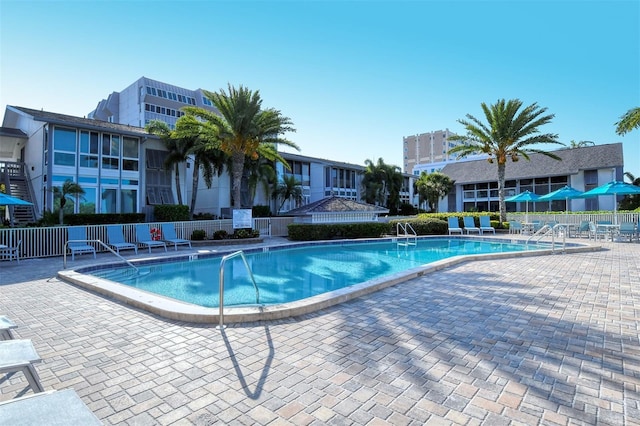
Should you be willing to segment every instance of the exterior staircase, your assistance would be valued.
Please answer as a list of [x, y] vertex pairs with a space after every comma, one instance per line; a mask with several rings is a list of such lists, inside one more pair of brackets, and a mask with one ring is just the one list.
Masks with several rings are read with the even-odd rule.
[[[0, 183], [4, 183], [6, 194], [11, 196], [17, 198], [33, 203], [32, 191], [30, 191], [29, 182], [23, 163], [0, 162]], [[4, 206], [10, 210], [10, 215], [13, 219], [13, 226], [23, 226], [36, 221], [36, 217], [35, 206], [31, 205], [27, 206]], [[0, 219], [4, 220], [4, 216]]]

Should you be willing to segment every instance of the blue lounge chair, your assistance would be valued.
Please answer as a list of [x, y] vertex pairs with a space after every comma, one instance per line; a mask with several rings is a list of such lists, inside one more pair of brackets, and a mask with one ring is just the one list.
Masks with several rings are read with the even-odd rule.
[[495, 234], [495, 228], [491, 226], [490, 220], [490, 216], [480, 216], [480, 233], [489, 232], [493, 232], [491, 233]]
[[460, 226], [458, 217], [448, 217], [448, 232], [450, 236], [454, 233], [458, 233], [463, 234], [463, 230]]
[[76, 253], [82, 254], [85, 253], [93, 253], [94, 260], [96, 257], [96, 251], [94, 247], [87, 244], [87, 238], [86, 227], [80, 226], [75, 227], [71, 227], [67, 228], [68, 234], [68, 247], [71, 253], [73, 261]]
[[136, 244], [130, 243], [125, 240], [122, 230], [122, 227], [118, 225], [108, 225], [107, 228], [108, 244], [115, 249], [118, 254], [120, 250], [134, 249], [136, 254], [138, 253], [138, 249]]
[[474, 218], [469, 216], [464, 216], [463, 218], [464, 226], [464, 230], [466, 230], [468, 235], [472, 232], [477, 232], [480, 236], [481, 232], [480, 228], [475, 226]]
[[18, 372], [22, 372], [25, 376], [30, 386], [34, 392], [43, 392], [44, 390], [34, 366], [34, 364], [42, 360], [37, 353], [31, 340], [18, 339], [16, 340], [8, 340], [0, 342], [0, 374], [6, 374]]
[[148, 225], [138, 224], [136, 227], [136, 233], [137, 243], [148, 247], [149, 253], [151, 253], [152, 247], [163, 247], [166, 253], [167, 250], [165, 242], [157, 240], [153, 240], [151, 234], [150, 229]]
[[635, 223], [631, 222], [622, 222], [618, 230], [618, 233], [621, 239], [624, 235], [629, 237], [629, 242], [633, 242], [632, 241], [635, 235], [636, 236], [637, 232]]
[[170, 223], [161, 223], [162, 235], [162, 240], [166, 242], [174, 245], [175, 252], [177, 249], [177, 245], [187, 245], [192, 248], [190, 240], [178, 238], [176, 234], [175, 227]]

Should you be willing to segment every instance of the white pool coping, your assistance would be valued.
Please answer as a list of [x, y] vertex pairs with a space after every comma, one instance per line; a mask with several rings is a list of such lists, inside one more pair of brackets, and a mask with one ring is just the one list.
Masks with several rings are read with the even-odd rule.
[[[234, 323], [275, 320], [307, 314], [348, 301], [415, 278], [465, 262], [558, 254], [559, 250], [543, 249], [528, 251], [464, 255], [456, 256], [416, 267], [403, 271], [297, 301], [279, 304], [261, 306], [223, 307], [223, 323]], [[218, 307], [213, 308], [205, 307], [174, 299], [73, 270], [62, 270], [57, 273], [58, 278], [64, 281], [95, 292], [167, 319], [195, 323], [220, 324], [220, 311]], [[599, 245], [575, 244], [565, 248], [564, 253], [570, 253], [601, 250]], [[463, 239], [479, 239], [505, 242], [504, 238], [469, 237]], [[327, 242], [334, 244], [338, 243], [353, 242], [353, 239]], [[171, 260], [171, 257], [164, 257], [163, 260]], [[440, 238], [449, 238], [449, 236], [436, 236]], [[81, 270], [91, 268], [84, 266]]]

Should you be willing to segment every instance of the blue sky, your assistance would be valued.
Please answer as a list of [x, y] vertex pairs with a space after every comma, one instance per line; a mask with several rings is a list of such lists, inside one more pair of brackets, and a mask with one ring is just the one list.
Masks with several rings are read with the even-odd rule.
[[458, 121], [468, 113], [482, 119], [481, 102], [492, 103], [499, 99], [520, 98], [526, 105], [536, 102], [556, 118], [540, 130], [558, 134], [562, 142], [589, 140], [598, 144], [624, 142], [625, 169], [640, 177], [640, 128], [622, 137], [615, 134], [615, 122], [630, 108], [640, 106], [640, 1], [618, 1], [277, 1], [58, 1], [0, 0], [0, 106], [17, 105], [84, 117], [99, 101], [143, 76], [191, 89], [203, 88], [214, 91], [240, 83], [261, 93], [264, 106], [277, 108], [292, 119], [297, 131], [288, 137], [299, 145], [301, 154], [359, 164], [380, 158], [402, 167], [402, 137], [447, 128], [454, 132], [465, 133]]

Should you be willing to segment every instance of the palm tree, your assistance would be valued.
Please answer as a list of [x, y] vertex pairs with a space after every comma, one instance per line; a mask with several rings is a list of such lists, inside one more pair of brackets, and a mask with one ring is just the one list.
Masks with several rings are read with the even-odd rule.
[[572, 149], [585, 147], [588, 146], [594, 146], [595, 144], [595, 142], [591, 141], [582, 141], [576, 142], [575, 140], [571, 140], [570, 144], [570, 148]]
[[364, 190], [362, 198], [365, 202], [383, 206], [395, 211], [399, 207], [400, 193], [403, 181], [402, 175], [398, 166], [390, 165], [386, 164], [382, 158], [379, 158], [376, 164], [370, 159], [365, 160], [365, 164], [366, 168], [362, 182]]
[[518, 161], [520, 156], [530, 161], [529, 154], [534, 153], [542, 154], [557, 160], [562, 160], [554, 154], [532, 147], [542, 143], [563, 144], [558, 141], [558, 135], [549, 133], [540, 134], [538, 128], [549, 123], [554, 118], [554, 114], [544, 115], [546, 108], [540, 108], [535, 102], [521, 110], [522, 103], [518, 98], [507, 101], [500, 99], [494, 105], [488, 106], [484, 103], [481, 104], [488, 124], [485, 124], [470, 114], [466, 114], [467, 120], [458, 120], [467, 130], [467, 136], [453, 135], [449, 140], [463, 141], [463, 143], [451, 149], [449, 153], [458, 153], [462, 157], [473, 154], [483, 153], [489, 156], [488, 160], [491, 164], [496, 160], [498, 168], [498, 187], [500, 218], [501, 222], [506, 221], [506, 210], [504, 198], [505, 170], [508, 159], [514, 162]]
[[79, 184], [72, 181], [73, 180], [68, 179], [63, 183], [62, 187], [53, 187], [54, 198], [59, 198], [59, 224], [63, 226], [64, 220], [64, 209], [66, 205], [68, 199], [72, 201], [85, 194], [85, 190]]
[[266, 200], [270, 199], [272, 189], [277, 180], [277, 174], [272, 162], [267, 161], [262, 158], [255, 160], [247, 158], [244, 168], [247, 176], [248, 192], [248, 197], [249, 207], [253, 207], [253, 204], [258, 186], [261, 185]]
[[426, 201], [428, 202], [430, 211], [437, 212], [438, 208], [439, 200], [443, 198], [450, 193], [454, 186], [454, 181], [444, 174], [439, 172], [430, 173], [422, 172], [417, 180], [414, 184], [419, 195], [420, 202]]
[[280, 136], [285, 133], [295, 131], [289, 118], [284, 116], [276, 109], [262, 109], [262, 100], [258, 91], [252, 91], [242, 86], [237, 89], [229, 85], [227, 92], [223, 89], [216, 93], [204, 91], [205, 96], [210, 99], [221, 115], [196, 107], [186, 107], [182, 110], [203, 119], [207, 125], [203, 130], [214, 131], [214, 136], [208, 139], [217, 148], [229, 155], [232, 160], [231, 172], [232, 182], [233, 208], [241, 208], [241, 187], [245, 161], [245, 157], [256, 159], [262, 157], [268, 160], [281, 162], [289, 169], [288, 163], [280, 156], [276, 150], [269, 148], [270, 144], [280, 144], [298, 149], [296, 144]]
[[166, 122], [158, 120], [153, 120], [144, 128], [150, 133], [159, 136], [169, 151], [165, 161], [165, 167], [170, 168], [174, 165], [174, 173], [178, 204], [183, 204], [180, 180], [180, 164], [187, 162], [189, 155], [189, 151], [192, 147], [192, 139], [188, 138], [175, 138]]
[[640, 128], [640, 107], [636, 107], [629, 110], [624, 114], [616, 124], [616, 133], [621, 136], [635, 129]]
[[176, 123], [176, 129], [171, 135], [184, 144], [189, 147], [187, 154], [193, 157], [194, 164], [192, 178], [192, 195], [190, 205], [190, 217], [193, 217], [197, 197], [200, 173], [201, 171], [207, 188], [211, 188], [214, 174], [220, 176], [229, 163], [229, 156], [218, 148], [217, 130], [206, 123], [201, 122], [193, 115], [188, 113], [178, 119]]
[[281, 210], [285, 203], [288, 199], [292, 199], [296, 205], [302, 202], [303, 198], [302, 187], [300, 182], [292, 175], [284, 175], [281, 181], [278, 185], [274, 193], [274, 197], [283, 200], [277, 210], [277, 214]]
[[[627, 195], [620, 201], [619, 208], [622, 210], [634, 210], [640, 207], [640, 195]], [[625, 172], [624, 175], [629, 181], [632, 184], [640, 187], [640, 177], [636, 178], [631, 172]]]

